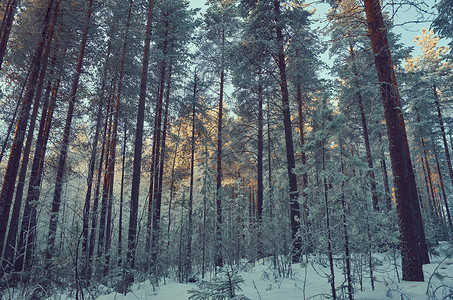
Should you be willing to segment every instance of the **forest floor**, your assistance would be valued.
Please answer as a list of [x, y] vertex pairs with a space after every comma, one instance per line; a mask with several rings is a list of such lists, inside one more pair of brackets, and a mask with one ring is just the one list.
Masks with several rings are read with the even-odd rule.
[[[369, 270], [366, 266], [368, 263], [365, 258], [356, 255], [352, 256], [352, 273], [355, 291], [354, 299], [359, 300], [408, 299], [416, 300], [435, 299], [453, 299], [453, 257], [443, 254], [431, 257], [431, 264], [424, 265], [425, 282], [404, 282], [400, 280], [401, 276], [400, 266], [395, 271], [395, 265], [400, 264], [400, 259], [395, 257], [394, 253], [386, 253], [373, 256], [374, 273], [373, 273], [375, 289], [371, 289]], [[310, 257], [309, 263], [291, 265], [292, 270], [280, 270], [290, 276], [280, 276], [274, 267], [271, 259], [266, 259], [253, 263], [245, 263], [237, 273], [244, 281], [238, 285], [242, 291], [237, 291], [235, 295], [243, 295], [248, 298], [236, 298], [234, 299], [272, 300], [331, 299], [331, 289], [327, 274], [330, 274], [328, 260], [324, 257]], [[155, 287], [148, 281], [132, 285], [132, 291], [125, 295], [113, 292], [108, 294], [109, 290], [104, 286], [104, 295], [95, 298], [101, 300], [115, 299], [120, 300], [187, 300], [192, 294], [188, 291], [193, 290], [200, 291], [196, 283], [181, 283], [167, 278], [165, 281], [161, 280], [158, 287]], [[336, 258], [335, 281], [338, 299], [347, 299], [347, 286], [343, 272], [342, 259]], [[68, 295], [62, 294], [48, 299], [75, 299]], [[450, 244], [444, 243], [444, 250], [439, 253], [451, 252], [446, 247], [451, 248]], [[214, 279], [207, 277], [206, 281]], [[209, 289], [204, 291], [209, 294]]]

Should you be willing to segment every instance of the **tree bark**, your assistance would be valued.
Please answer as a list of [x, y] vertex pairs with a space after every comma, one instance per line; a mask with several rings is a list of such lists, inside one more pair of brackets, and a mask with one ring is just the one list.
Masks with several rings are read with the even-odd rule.
[[354, 76], [354, 82], [356, 90], [356, 95], [360, 111], [365, 148], [368, 167], [369, 168], [368, 175], [370, 183], [370, 187], [372, 198], [372, 206], [375, 211], [379, 210], [378, 203], [378, 199], [376, 191], [376, 186], [374, 170], [373, 161], [371, 153], [371, 149], [369, 139], [368, 126], [364, 110], [363, 103], [362, 95], [360, 91], [359, 75], [355, 61], [355, 56], [354, 49], [352, 43], [350, 45], [350, 51], [352, 67], [353, 72]]
[[223, 111], [224, 82], [225, 73], [224, 66], [225, 63], [224, 58], [225, 36], [225, 32], [226, 31], [222, 30], [222, 35], [221, 39], [222, 47], [221, 60], [220, 83], [219, 106], [218, 114], [217, 143], [217, 151], [216, 162], [217, 166], [216, 171], [217, 171], [216, 178], [216, 209], [217, 217], [216, 236], [215, 259], [215, 267], [223, 267], [223, 259], [222, 218], [222, 133]]
[[148, 0], [147, 20], [145, 34], [144, 48], [142, 64], [142, 70], [139, 97], [137, 120], [135, 137], [135, 141], [132, 183], [130, 212], [128, 236], [128, 247], [127, 258], [130, 268], [134, 269], [135, 265], [135, 260], [137, 228], [138, 216], [138, 202], [140, 186], [142, 149], [143, 145], [143, 134], [144, 116], [147, 84], [150, 48], [151, 31], [154, 1], [155, 0]]
[[286, 60], [284, 50], [284, 43], [283, 30], [280, 21], [281, 23], [280, 1], [276, 0], [274, 2], [276, 39], [278, 51], [276, 64], [278, 64], [280, 78], [279, 83], [281, 90], [284, 127], [286, 149], [287, 167], [289, 182], [290, 204], [290, 216], [292, 245], [292, 262], [299, 262], [301, 254], [301, 239], [298, 235], [300, 224], [300, 212], [298, 199], [299, 195], [297, 187], [297, 180], [296, 176], [293, 172], [295, 165], [294, 147], [292, 137], [291, 117], [289, 103], [289, 99], [287, 83], [286, 64]]
[[[23, 93], [30, 74], [30, 69], [29, 69], [21, 88], [20, 94], [19, 94], [17, 103], [12, 117], [8, 127], [6, 136], [4, 141], [2, 147], [0, 154], [0, 165], [3, 160], [4, 154], [8, 144], [13, 127], [17, 120], [16, 121], [17, 114], [21, 105], [21, 103], [20, 99], [22, 99]], [[14, 98], [15, 91], [14, 90], [12, 98]]]
[[258, 101], [258, 121], [257, 144], [257, 219], [260, 224], [262, 220], [263, 204], [264, 193], [263, 176], [263, 87], [260, 81], [258, 84], [258, 95], [257, 93]]
[[386, 161], [384, 151], [382, 136], [381, 132], [379, 131], [378, 135], [380, 146], [381, 144], [381, 159], [380, 161], [384, 187], [386, 203], [386, 208], [387, 212], [391, 211], [392, 207], [392, 203], [390, 190], [388, 177]]
[[150, 205], [152, 205], [152, 232], [151, 255], [151, 262], [152, 274], [157, 275], [157, 266], [158, 246], [160, 231], [161, 198], [159, 197], [160, 167], [162, 161], [163, 163], [163, 155], [164, 150], [163, 145], [163, 131], [162, 126], [163, 106], [163, 102], [165, 90], [165, 77], [167, 70], [167, 52], [168, 42], [167, 38], [168, 34], [168, 20], [165, 24], [165, 28], [163, 47], [162, 51], [163, 57], [162, 61], [160, 79], [158, 100], [156, 104], [156, 122], [153, 145], [155, 151], [152, 162], [152, 169], [155, 176], [150, 180], [155, 181], [151, 189], [150, 187]]
[[439, 120], [439, 125], [441, 130], [444, 147], [445, 154], [447, 162], [447, 164], [452, 185], [453, 185], [453, 171], [450, 154], [446, 137], [444, 124], [442, 115], [441, 110], [439, 99], [438, 98], [437, 87], [434, 83], [433, 88], [433, 92]]
[[[400, 233], [403, 276], [403, 280], [412, 281], [423, 281], [423, 274], [420, 251], [418, 244], [421, 242], [414, 227], [416, 226], [415, 222], [414, 212], [419, 209], [417, 193], [414, 187], [409, 187], [412, 182], [410, 175], [412, 167], [410, 159], [407, 155], [408, 149], [407, 139], [404, 138], [402, 124], [404, 127], [404, 122], [399, 105], [398, 93], [393, 68], [386, 32], [385, 26], [379, 1], [375, 0], [364, 0], [369, 35], [375, 59], [375, 65], [381, 87], [380, 87], [383, 103], [389, 140], [389, 148], [392, 165], [394, 186], [397, 203], [397, 213], [399, 221]], [[415, 178], [412, 171], [413, 181]]]
[[109, 177], [109, 186], [108, 197], [107, 214], [105, 238], [105, 246], [104, 253], [106, 258], [104, 270], [104, 276], [107, 276], [109, 267], [110, 259], [111, 234], [112, 222], [113, 196], [113, 189], [115, 169], [116, 155], [117, 136], [119, 117], [119, 113], [121, 106], [121, 99], [123, 79], [127, 45], [133, 4], [133, 0], [130, 0], [127, 20], [126, 22], [125, 35], [122, 49], [118, 83], [117, 88], [117, 92], [115, 96], [115, 109], [113, 119], [113, 124], [110, 151], [110, 162], [108, 167]]
[[[99, 135], [101, 130], [102, 120], [102, 113], [104, 96], [104, 92], [106, 84], [107, 70], [107, 66], [110, 60], [111, 48], [111, 38], [114, 32], [115, 24], [111, 27], [110, 37], [107, 44], [107, 54], [104, 63], [104, 68], [101, 80], [100, 93], [98, 108], [96, 116], [95, 132], [92, 141], [91, 152], [87, 180], [87, 191], [86, 193], [83, 211], [82, 238], [82, 253], [85, 260], [85, 268], [83, 272], [88, 278], [91, 276], [91, 259], [89, 241], [89, 224], [90, 218], [96, 218], [95, 212], [93, 210], [90, 217], [90, 207], [91, 197], [94, 179], [96, 157], [98, 150]], [[101, 165], [102, 163], [102, 157], [101, 159]]]
[[120, 197], [120, 201], [118, 227], [118, 266], [122, 268], [123, 262], [123, 247], [122, 243], [123, 219], [123, 204], [124, 190], [125, 168], [126, 151], [127, 135], [127, 125], [125, 120], [124, 125], [124, 135], [123, 139], [122, 160], [122, 169], [121, 178]]
[[[19, 219], [19, 213], [22, 201], [25, 184], [25, 179], [27, 172], [30, 154], [38, 112], [41, 100], [42, 92], [46, 75], [47, 67], [52, 44], [53, 36], [59, 8], [60, 1], [57, 0], [54, 7], [44, 52], [42, 56], [41, 68], [39, 78], [36, 89], [36, 93], [29, 125], [26, 143], [23, 152], [22, 162], [15, 194], [15, 200], [12, 217], [10, 223], [10, 233], [16, 235]], [[30, 270], [32, 264], [31, 260], [35, 247], [36, 226], [35, 222], [28, 223], [24, 233], [28, 233], [28, 236], [26, 245], [20, 245], [22, 249], [24, 246], [27, 250], [27, 257], [25, 267], [26, 272]], [[30, 221], [30, 210], [25, 210], [23, 221]], [[45, 103], [45, 108], [48, 103]], [[36, 206], [31, 209], [34, 210]], [[17, 213], [14, 212], [16, 208]], [[55, 64], [55, 59], [53, 63]]]
[[2, 21], [1, 27], [0, 46], [0, 69], [1, 71], [3, 61], [6, 51], [7, 44], [11, 30], [14, 19], [15, 14], [18, 1], [16, 0], [8, 0], [5, 11]]
[[[324, 191], [324, 196], [326, 219], [327, 238], [328, 250], [328, 254], [330, 270], [329, 283], [330, 281], [332, 295], [332, 299], [336, 300], [337, 298], [336, 294], [335, 281], [334, 265], [332, 247], [331, 229], [330, 224], [330, 208], [328, 196], [328, 186], [326, 177], [325, 173], [326, 169], [325, 164], [325, 143], [326, 142], [322, 141], [322, 169], [324, 174], [323, 183]], [[324, 123], [323, 126], [324, 128]]]
[[9, 219], [10, 209], [14, 192], [17, 174], [23, 146], [26, 128], [29, 118], [32, 101], [35, 94], [36, 87], [38, 80], [42, 59], [44, 49], [50, 27], [50, 17], [54, 7], [55, 0], [50, 0], [47, 9], [43, 24], [43, 28], [40, 42], [35, 52], [30, 68], [30, 75], [28, 79], [26, 90], [22, 103], [17, 122], [15, 134], [10, 151], [10, 155], [7, 166], [0, 195], [0, 251], [4, 248], [5, 237]]
[[72, 84], [71, 91], [69, 98], [69, 105], [66, 118], [63, 135], [58, 166], [57, 171], [55, 187], [50, 219], [46, 253], [46, 270], [50, 271], [51, 258], [52, 258], [54, 249], [59, 212], [61, 201], [61, 194], [63, 182], [63, 178], [68, 151], [71, 126], [76, 101], [76, 97], [80, 76], [82, 69], [89, 28], [91, 19], [93, 0], [88, 0], [88, 6], [82, 36], [75, 73], [74, 79]]
[[444, 185], [443, 176], [441, 171], [437, 152], [435, 147], [435, 143], [431, 141], [432, 143], [433, 151], [436, 163], [437, 171], [437, 172], [439, 176], [439, 180], [443, 197], [444, 201], [444, 204], [447, 216], [448, 223], [451, 228], [453, 228], [453, 225], [449, 207], [448, 205], [446, 193]]
[[191, 261], [192, 253], [192, 232], [193, 220], [192, 216], [193, 212], [193, 201], [194, 169], [195, 159], [194, 161], [195, 153], [195, 127], [196, 113], [197, 91], [197, 71], [195, 70], [194, 76], [194, 80], [192, 106], [192, 125], [191, 148], [191, 153], [190, 176], [189, 194], [188, 213], [188, 233], [186, 255], [187, 255], [186, 268], [186, 283], [192, 275], [192, 259]]

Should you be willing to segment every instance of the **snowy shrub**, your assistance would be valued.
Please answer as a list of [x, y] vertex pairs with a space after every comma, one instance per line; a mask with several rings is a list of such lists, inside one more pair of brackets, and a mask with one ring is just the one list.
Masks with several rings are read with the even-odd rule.
[[249, 298], [243, 295], [236, 295], [236, 291], [241, 291], [239, 284], [244, 282], [243, 278], [235, 273], [231, 274], [231, 273], [227, 271], [217, 280], [209, 282], [203, 282], [198, 285], [198, 289], [194, 289], [187, 291], [192, 295], [188, 298], [191, 300], [206, 300], [210, 299], [215, 300], [249, 300]]
[[132, 272], [126, 269], [123, 269], [121, 273], [114, 279], [113, 284], [113, 289], [117, 292], [122, 294], [125, 295], [132, 290], [131, 288], [134, 281], [134, 277]]

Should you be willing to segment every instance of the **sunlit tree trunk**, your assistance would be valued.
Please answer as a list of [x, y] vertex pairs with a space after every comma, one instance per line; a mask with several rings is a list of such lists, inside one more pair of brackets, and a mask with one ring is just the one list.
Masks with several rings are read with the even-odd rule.
[[50, 0], [47, 9], [44, 19], [41, 39], [34, 54], [32, 62], [30, 66], [30, 74], [27, 82], [26, 91], [20, 109], [16, 127], [15, 135], [12, 144], [3, 182], [2, 189], [0, 195], [0, 249], [2, 250], [4, 246], [5, 237], [9, 219], [10, 209], [12, 202], [16, 180], [20, 162], [27, 124], [29, 120], [31, 104], [36, 91], [42, 60], [42, 58], [50, 26], [50, 19], [54, 6], [55, 0]]
[[403, 276], [403, 280], [412, 281], [423, 281], [423, 274], [420, 251], [418, 243], [420, 243], [420, 237], [414, 227], [421, 224], [415, 224], [419, 221], [414, 215], [416, 210], [420, 211], [417, 194], [416, 186], [408, 187], [413, 183], [415, 184], [408, 148], [407, 140], [403, 132], [404, 121], [401, 112], [393, 67], [381, 9], [379, 1], [375, 0], [364, 0], [365, 9], [368, 26], [369, 35], [375, 59], [375, 65], [379, 79], [382, 97], [389, 140], [389, 148], [392, 165], [394, 186], [397, 203], [397, 212], [399, 221], [400, 233]]
[[[42, 163], [40, 166], [40, 160], [44, 160], [45, 146], [43, 142], [47, 144], [48, 134], [44, 135], [47, 111], [50, 106], [52, 113], [56, 98], [54, 95], [49, 106], [49, 100], [51, 85], [49, 80], [47, 87], [48, 92], [44, 101], [39, 130], [36, 142], [35, 152], [30, 176], [28, 192], [22, 219], [22, 226], [19, 238], [16, 266], [21, 270], [25, 265], [25, 270], [29, 271], [32, 265], [32, 259], [35, 247], [36, 229], [36, 208], [39, 197], [31, 197], [37, 192], [33, 189], [39, 189], [41, 175], [39, 173], [39, 182], [37, 182], [37, 172], [42, 171]], [[47, 68], [47, 64], [53, 37], [53, 33], [60, 1], [57, 1], [55, 7], [48, 36], [47, 44], [43, 56], [43, 60], [34, 103], [26, 144], [24, 150], [18, 184], [16, 190], [14, 207], [10, 225], [8, 238], [10, 247], [14, 247], [15, 237], [17, 233], [19, 220], [19, 215], [25, 183], [25, 179], [31, 146], [33, 139], [35, 123]], [[54, 89], [58, 90], [60, 77], [58, 78], [55, 85]], [[62, 69], [61, 67], [58, 76], [61, 77]], [[55, 65], [55, 56], [52, 64]]]
[[3, 61], [6, 51], [7, 44], [11, 30], [18, 2], [18, 0], [8, 0], [7, 4], [6, 5], [4, 14], [1, 25], [0, 38], [0, 69], [1, 71]]

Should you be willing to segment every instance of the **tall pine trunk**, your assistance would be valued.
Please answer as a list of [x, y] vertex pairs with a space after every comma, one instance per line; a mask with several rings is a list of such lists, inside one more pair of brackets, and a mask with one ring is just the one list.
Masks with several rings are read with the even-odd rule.
[[54, 193], [52, 204], [46, 253], [46, 270], [50, 271], [51, 258], [52, 258], [54, 250], [59, 211], [61, 202], [61, 195], [63, 183], [63, 177], [65, 168], [66, 160], [68, 154], [69, 140], [71, 129], [71, 125], [76, 102], [76, 98], [80, 75], [82, 70], [83, 62], [88, 36], [88, 31], [90, 26], [93, 0], [88, 0], [88, 6], [83, 30], [81, 43], [78, 56], [74, 79], [72, 84], [71, 91], [69, 98], [69, 105], [66, 118], [61, 146]]
[[43, 28], [40, 41], [34, 54], [32, 62], [30, 66], [30, 73], [26, 88], [26, 92], [23, 99], [17, 122], [15, 134], [12, 144], [3, 182], [2, 189], [0, 195], [0, 249], [3, 250], [6, 232], [8, 224], [13, 195], [22, 151], [27, 124], [29, 120], [31, 104], [35, 93], [41, 66], [42, 57], [50, 26], [50, 17], [54, 7], [55, 0], [50, 0], [47, 9], [43, 24]]
[[162, 156], [163, 152], [162, 134], [163, 132], [162, 126], [163, 108], [163, 102], [165, 90], [165, 77], [167, 70], [167, 52], [168, 42], [167, 38], [168, 32], [168, 21], [166, 21], [165, 28], [164, 39], [162, 52], [163, 56], [161, 63], [161, 68], [158, 99], [156, 106], [156, 113], [155, 128], [153, 145], [154, 153], [152, 160], [152, 175], [155, 175], [150, 180], [154, 183], [150, 187], [150, 205], [152, 205], [152, 229], [151, 256], [151, 262], [152, 274], [157, 275], [157, 260], [159, 245], [158, 246], [160, 231], [160, 221], [161, 199], [159, 199], [160, 162], [164, 160]]
[[380, 158], [381, 169], [385, 194], [386, 211], [388, 212], [391, 211], [392, 207], [392, 202], [391, 198], [390, 187], [388, 178], [387, 167], [384, 151], [382, 136], [381, 132], [379, 131], [378, 135], [379, 143], [381, 146], [381, 160]]
[[0, 40], [0, 70], [1, 70], [4, 57], [6, 52], [7, 44], [11, 30], [17, 6], [18, 0], [8, 0], [7, 4], [6, 5], [4, 14], [1, 25]]
[[195, 69], [194, 80], [192, 106], [192, 124], [191, 147], [190, 175], [189, 195], [188, 212], [188, 227], [187, 246], [186, 253], [187, 257], [186, 264], [186, 283], [192, 275], [192, 242], [193, 210], [193, 198], [194, 180], [195, 148], [195, 127], [196, 113], [197, 91], [197, 72]]
[[286, 62], [284, 50], [284, 41], [283, 30], [280, 23], [281, 21], [280, 1], [273, 1], [274, 8], [276, 27], [275, 25], [277, 48], [277, 61], [280, 78], [279, 83], [281, 90], [284, 127], [288, 178], [289, 182], [290, 204], [290, 213], [291, 235], [293, 245], [292, 248], [292, 262], [299, 262], [301, 254], [301, 239], [298, 235], [298, 231], [300, 226], [300, 212], [298, 198], [297, 179], [293, 170], [295, 166], [294, 145], [293, 147], [292, 132], [291, 119], [287, 81], [286, 66]]
[[355, 56], [354, 49], [352, 43], [350, 45], [350, 51], [352, 67], [353, 72], [354, 76], [354, 82], [356, 90], [356, 95], [360, 111], [363, 137], [365, 146], [367, 163], [369, 168], [368, 175], [370, 183], [370, 187], [372, 198], [372, 205], [374, 211], [379, 210], [377, 193], [376, 192], [376, 186], [374, 170], [373, 161], [369, 139], [368, 126], [366, 119], [363, 103], [362, 95], [360, 91], [359, 75], [355, 61]]
[[441, 110], [440, 103], [438, 97], [437, 86], [433, 84], [433, 91], [438, 117], [439, 125], [441, 130], [444, 147], [445, 155], [446, 157], [449, 174], [452, 184], [453, 186], [453, 171], [450, 154], [446, 137], [444, 123]]
[[404, 127], [404, 121], [401, 112], [393, 66], [390, 52], [380, 5], [379, 1], [375, 0], [364, 0], [369, 35], [375, 59], [375, 65], [379, 80], [385, 115], [389, 145], [390, 156], [392, 165], [395, 194], [397, 201], [397, 213], [399, 221], [403, 276], [403, 280], [412, 281], [423, 281], [423, 273], [419, 246], [420, 238], [414, 228], [418, 220], [414, 216], [416, 210], [420, 211], [417, 194], [416, 187], [409, 187], [415, 180], [413, 176], [412, 165], [408, 156], [408, 149], [407, 138], [404, 138], [402, 124]]
[[108, 167], [109, 179], [109, 186], [108, 197], [107, 214], [105, 238], [105, 244], [104, 253], [105, 257], [104, 276], [107, 276], [110, 259], [111, 234], [112, 224], [113, 195], [113, 189], [116, 157], [116, 150], [118, 130], [119, 114], [121, 106], [121, 100], [126, 54], [131, 17], [133, 5], [133, 0], [130, 0], [127, 20], [126, 22], [125, 35], [122, 49], [118, 83], [117, 88], [117, 92], [115, 96], [115, 109], [113, 119], [113, 124], [110, 151], [110, 162]]
[[[60, 1], [56, 0], [53, 12], [44, 52], [42, 56], [41, 68], [39, 78], [36, 89], [36, 93], [29, 125], [26, 143], [24, 148], [21, 166], [15, 196], [15, 200], [12, 217], [10, 223], [10, 233], [14, 235], [16, 234], [18, 228], [19, 216], [19, 212], [22, 201], [25, 184], [25, 179], [27, 172], [30, 153], [33, 140], [35, 126], [42, 95], [42, 92], [46, 75], [48, 60], [50, 54], [54, 32]], [[32, 258], [35, 246], [36, 226], [35, 222], [22, 222], [28, 225], [26, 229], [22, 231], [28, 235], [27, 241], [26, 245], [20, 245], [21, 251], [25, 246], [27, 249], [27, 258], [25, 268], [27, 271], [31, 269], [31, 258]], [[25, 210], [23, 220], [28, 221], [30, 220], [29, 210]]]
[[263, 256], [263, 246], [262, 235], [263, 229], [262, 227], [264, 194], [263, 171], [263, 97], [263, 87], [261, 83], [261, 74], [259, 74], [258, 91], [257, 97], [258, 99], [258, 121], [257, 144], [257, 196], [256, 200], [257, 224], [258, 235], [257, 240], [257, 257], [260, 258]]
[[[95, 170], [96, 158], [98, 150], [99, 135], [101, 130], [102, 120], [102, 113], [104, 96], [104, 92], [106, 84], [107, 70], [107, 66], [110, 60], [111, 48], [111, 41], [115, 26], [115, 23], [111, 28], [110, 37], [107, 44], [107, 54], [104, 63], [104, 70], [101, 79], [101, 83], [99, 92], [100, 96], [96, 115], [95, 132], [92, 139], [90, 159], [89, 163], [87, 179], [87, 191], [85, 195], [85, 199], [82, 218], [82, 255], [85, 261], [84, 269], [82, 275], [89, 279], [91, 275], [91, 263], [89, 239], [90, 239], [89, 228], [90, 217], [95, 219], [96, 217], [94, 209], [94, 205], [90, 216], [90, 208], [91, 196], [93, 187]], [[102, 165], [102, 158], [101, 163]]]
[[221, 59], [220, 82], [219, 107], [218, 113], [217, 136], [217, 148], [216, 165], [217, 163], [216, 172], [217, 170], [216, 179], [216, 207], [217, 221], [216, 230], [215, 263], [216, 267], [223, 267], [223, 250], [222, 227], [222, 136], [223, 108], [224, 86], [225, 77], [224, 60], [225, 34], [225, 30], [222, 30], [222, 35], [221, 39], [222, 46]]
[[148, 72], [150, 49], [151, 29], [153, 12], [154, 0], [148, 0], [147, 20], [145, 34], [144, 48], [142, 64], [141, 82], [140, 87], [138, 108], [136, 128], [135, 141], [132, 183], [131, 198], [128, 237], [128, 250], [127, 255], [128, 265], [133, 269], [135, 266], [135, 257], [137, 241], [138, 205], [139, 192], [140, 188], [141, 165], [143, 142], [143, 136], [144, 116], [147, 84]]
[[117, 251], [118, 257], [118, 266], [121, 267], [123, 266], [123, 230], [123, 205], [124, 191], [125, 169], [126, 152], [127, 138], [127, 125], [125, 120], [124, 125], [124, 135], [123, 139], [122, 160], [121, 185], [120, 190], [120, 200], [118, 226], [118, 247]]

